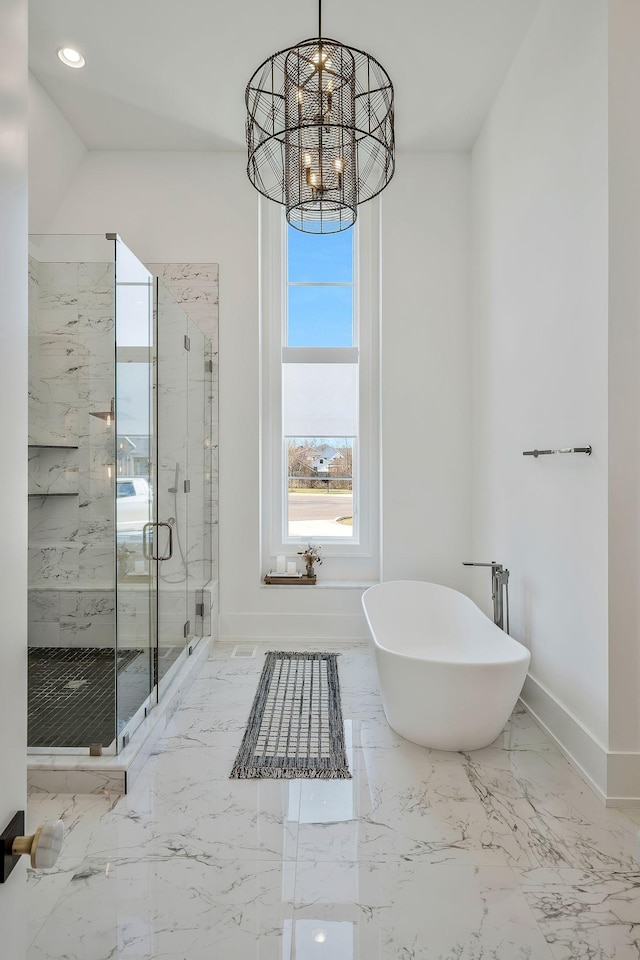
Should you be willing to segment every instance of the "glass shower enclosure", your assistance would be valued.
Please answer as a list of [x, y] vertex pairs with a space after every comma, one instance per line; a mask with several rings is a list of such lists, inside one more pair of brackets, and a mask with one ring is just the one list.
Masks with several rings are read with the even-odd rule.
[[30, 369], [29, 430], [29, 745], [31, 752], [118, 753], [167, 689], [183, 661], [203, 634], [208, 611], [204, 600], [212, 566], [211, 518], [206, 506], [211, 503], [211, 344], [157, 280], [116, 235], [99, 236], [40, 236], [31, 238], [29, 308]]
[[183, 310], [163, 284], [156, 280], [157, 328], [157, 424], [161, 425], [157, 440], [157, 493], [158, 515], [163, 518], [158, 542], [165, 558], [158, 568], [158, 680], [160, 694], [172, 677], [177, 660], [184, 649], [200, 639], [207, 628], [207, 586], [212, 579], [213, 525], [212, 500], [212, 462], [213, 440], [212, 405], [213, 344]]

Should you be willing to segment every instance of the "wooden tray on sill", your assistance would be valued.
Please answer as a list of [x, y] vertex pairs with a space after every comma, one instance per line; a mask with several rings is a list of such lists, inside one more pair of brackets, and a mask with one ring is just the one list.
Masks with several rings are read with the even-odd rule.
[[295, 585], [314, 585], [316, 582], [316, 576], [310, 577], [305, 576], [299, 577], [285, 577], [287, 576], [272, 577], [267, 574], [264, 578], [264, 584]]

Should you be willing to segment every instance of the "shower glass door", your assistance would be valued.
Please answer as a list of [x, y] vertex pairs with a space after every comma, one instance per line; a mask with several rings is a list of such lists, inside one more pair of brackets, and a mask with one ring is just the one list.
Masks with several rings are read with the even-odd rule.
[[157, 519], [169, 526], [172, 536], [172, 554], [158, 563], [158, 694], [161, 698], [180, 662], [210, 630], [212, 551], [212, 417], [211, 386], [213, 365], [211, 341], [185, 311], [162, 282], [158, 279], [156, 296], [157, 308], [157, 448], [158, 454]]
[[204, 616], [197, 614], [208, 604], [203, 593], [212, 576], [211, 446], [211, 343], [190, 318], [188, 324], [188, 419], [189, 423], [188, 444], [188, 465], [190, 484], [188, 519], [188, 544], [187, 563], [188, 609], [193, 611], [195, 615], [192, 620], [190, 633], [195, 643], [203, 636], [206, 628]]
[[169, 530], [157, 525], [154, 508], [154, 418], [153, 391], [155, 360], [152, 275], [118, 238], [114, 236], [116, 271], [115, 349], [116, 353], [115, 399], [113, 412], [115, 416], [116, 623], [116, 700], [118, 747], [122, 747], [144, 718], [156, 680], [156, 576], [157, 558], [170, 551]]
[[177, 662], [191, 637], [187, 604], [188, 579], [187, 564], [187, 544], [191, 493], [188, 469], [189, 405], [189, 356], [186, 315], [165, 286], [157, 280], [157, 346], [158, 380], [157, 400], [158, 456], [157, 509], [159, 520], [168, 524], [172, 534], [172, 555], [158, 563], [158, 673], [159, 697], [171, 679]]

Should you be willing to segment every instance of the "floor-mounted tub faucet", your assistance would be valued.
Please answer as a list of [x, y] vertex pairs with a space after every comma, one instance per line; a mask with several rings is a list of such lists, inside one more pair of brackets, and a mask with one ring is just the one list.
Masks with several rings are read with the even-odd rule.
[[[509, 570], [503, 567], [503, 565], [492, 561], [484, 563], [468, 562], [463, 562], [463, 565], [468, 566], [490, 567], [492, 578], [492, 594], [494, 622], [497, 626], [509, 633], [510, 629], [509, 618], [509, 595], [508, 590]], [[505, 614], [506, 612], [506, 629], [504, 625]]]

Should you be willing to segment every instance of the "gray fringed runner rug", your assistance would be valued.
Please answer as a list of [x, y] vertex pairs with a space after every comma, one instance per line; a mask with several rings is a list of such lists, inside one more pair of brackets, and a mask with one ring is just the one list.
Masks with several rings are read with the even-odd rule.
[[289, 652], [268, 652], [241, 746], [230, 774], [231, 778], [300, 778], [351, 779], [346, 756], [337, 664], [337, 654]]

